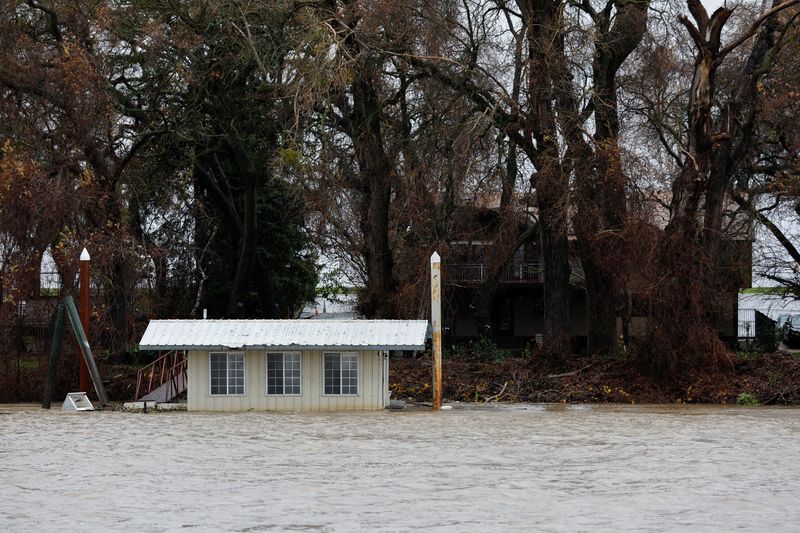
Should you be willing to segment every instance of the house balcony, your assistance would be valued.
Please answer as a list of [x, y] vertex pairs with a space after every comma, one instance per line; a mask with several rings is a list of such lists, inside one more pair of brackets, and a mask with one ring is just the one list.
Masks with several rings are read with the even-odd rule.
[[[444, 264], [444, 279], [446, 283], [462, 285], [477, 285], [483, 283], [489, 279], [491, 273], [488, 265], [481, 263], [459, 263], [457, 264]], [[524, 263], [514, 263], [506, 265], [501, 269], [498, 281], [502, 284], [540, 284], [544, 282], [543, 266], [542, 262], [528, 262]], [[571, 273], [570, 278], [570, 283], [582, 286], [584, 282], [584, 275], [580, 262], [570, 260]]]

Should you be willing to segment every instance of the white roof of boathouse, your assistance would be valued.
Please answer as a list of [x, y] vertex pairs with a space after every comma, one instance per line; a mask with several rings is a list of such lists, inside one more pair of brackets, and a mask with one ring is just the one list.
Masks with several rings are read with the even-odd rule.
[[278, 350], [315, 350], [328, 349], [351, 350], [424, 350], [428, 329], [428, 322], [424, 320], [205, 320], [151, 320], [139, 344], [139, 350], [223, 350], [227, 349]]

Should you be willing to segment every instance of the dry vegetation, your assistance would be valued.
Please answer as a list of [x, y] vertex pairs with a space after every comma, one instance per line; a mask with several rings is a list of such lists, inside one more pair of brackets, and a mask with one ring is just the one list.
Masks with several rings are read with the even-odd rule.
[[[609, 358], [576, 358], [568, 360], [565, 370], [555, 371], [534, 357], [517, 357], [485, 362], [445, 358], [443, 370], [443, 392], [445, 401], [480, 402], [556, 402], [579, 403], [688, 403], [734, 404], [742, 393], [753, 394], [761, 404], [800, 405], [800, 358], [785, 352], [778, 352], [773, 354], [733, 355], [731, 366], [714, 371], [693, 371], [673, 380], [657, 380], [642, 374], [628, 360]], [[430, 358], [426, 355], [415, 359], [393, 358], [390, 368], [390, 385], [392, 397], [417, 402], [427, 402], [431, 400]]]

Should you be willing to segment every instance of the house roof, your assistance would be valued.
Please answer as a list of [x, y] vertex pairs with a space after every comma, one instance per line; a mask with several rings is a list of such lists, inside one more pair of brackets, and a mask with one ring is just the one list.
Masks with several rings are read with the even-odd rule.
[[139, 344], [139, 350], [186, 350], [193, 349], [214, 350], [237, 349], [311, 350], [324, 349], [353, 350], [424, 350], [428, 327], [427, 321], [421, 320], [151, 320]]

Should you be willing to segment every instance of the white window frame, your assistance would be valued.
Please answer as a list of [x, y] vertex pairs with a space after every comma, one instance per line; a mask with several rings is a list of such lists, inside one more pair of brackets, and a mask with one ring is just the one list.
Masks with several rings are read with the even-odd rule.
[[[287, 352], [283, 351], [268, 351], [264, 353], [265, 369], [265, 392], [266, 396], [275, 397], [299, 397], [303, 395], [303, 359], [302, 352], [291, 351]], [[283, 365], [283, 389], [285, 392], [286, 386], [286, 376], [285, 355], [297, 355], [299, 359], [300, 369], [300, 374], [299, 393], [293, 393], [289, 394], [285, 393], [278, 394], [269, 392], [269, 354], [279, 354], [284, 356]]]
[[[208, 387], [209, 396], [218, 397], [243, 397], [247, 395], [247, 357], [246, 352], [242, 352], [208, 351], [208, 366], [209, 370]], [[212, 355], [226, 355], [226, 392], [230, 387], [230, 376], [228, 375], [229, 369], [228, 362], [228, 358], [233, 355], [241, 355], [243, 364], [242, 370], [243, 372], [243, 392], [234, 394], [229, 392], [223, 393], [212, 393], [212, 372], [211, 365]]]
[[[321, 392], [322, 396], [331, 397], [359, 397], [362, 389], [361, 382], [361, 368], [362, 364], [361, 359], [361, 354], [358, 352], [341, 352], [328, 351], [322, 352], [321, 365]], [[342, 381], [342, 377], [341, 373], [342, 369], [341, 360], [341, 356], [356, 356], [356, 388], [357, 392], [355, 394], [329, 393], [325, 392], [326, 388], [325, 363], [326, 355], [338, 355], [340, 359], [340, 364], [339, 389], [341, 392]]]

